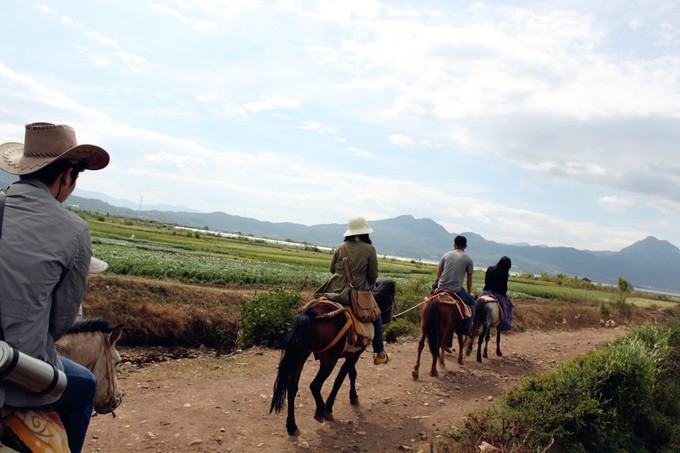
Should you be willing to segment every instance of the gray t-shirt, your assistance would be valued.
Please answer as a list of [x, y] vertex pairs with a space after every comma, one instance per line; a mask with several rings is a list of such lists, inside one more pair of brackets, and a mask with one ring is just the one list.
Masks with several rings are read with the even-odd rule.
[[439, 280], [438, 289], [456, 292], [463, 289], [463, 283], [466, 273], [473, 274], [473, 263], [471, 258], [461, 249], [455, 249], [444, 254], [438, 267], [443, 270]]

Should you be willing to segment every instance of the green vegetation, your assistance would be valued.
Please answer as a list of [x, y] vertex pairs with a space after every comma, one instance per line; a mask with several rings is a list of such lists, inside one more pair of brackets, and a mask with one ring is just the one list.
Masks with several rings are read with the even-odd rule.
[[473, 413], [462, 427], [445, 431], [436, 451], [443, 452], [476, 451], [476, 445], [483, 440], [505, 451], [529, 452], [547, 450], [559, 452], [627, 451], [643, 452], [676, 451], [680, 444], [680, 372], [678, 366], [680, 355], [680, 318], [676, 314], [665, 327], [648, 325], [634, 330], [622, 338], [592, 353], [562, 365], [553, 372], [525, 379], [522, 386], [511, 391], [492, 407]]
[[242, 323], [238, 338], [240, 347], [245, 348], [255, 345], [261, 345], [267, 347], [280, 349], [284, 347], [286, 337], [301, 303], [300, 294], [287, 292], [279, 289], [257, 295], [244, 304]]
[[[558, 368], [554, 373], [529, 378], [492, 407], [469, 416], [464, 426], [444, 431], [435, 444], [438, 452], [475, 451], [482, 439], [506, 451], [542, 451], [550, 445], [550, 451], [675, 451], [680, 444], [680, 319], [673, 317], [668, 328], [659, 326], [677, 306], [680, 298], [637, 291], [622, 277], [617, 287], [604, 286], [574, 277], [524, 274], [510, 278], [509, 294], [515, 302], [514, 330], [580, 328], [608, 321], [635, 326], [650, 318], [659, 323], [636, 329], [621, 340]], [[165, 225], [80, 212], [91, 225], [94, 254], [109, 263], [109, 272], [92, 278], [84, 304], [85, 314], [102, 316], [126, 325], [125, 345], [208, 346], [226, 352], [255, 345], [280, 348], [297, 311], [329, 276], [330, 253], [311, 246], [296, 247], [243, 237], [229, 238], [202, 230], [180, 229]], [[387, 341], [418, 334], [420, 318], [419, 304], [429, 295], [436, 273], [435, 265], [380, 257], [380, 278], [396, 280], [395, 319], [384, 329]], [[473, 292], [482, 291], [484, 272], [475, 271]]]
[[[80, 215], [90, 223], [94, 254], [109, 263], [109, 274], [222, 288], [251, 288], [257, 291], [278, 290], [300, 294], [301, 303], [329, 277], [330, 252], [307, 245], [301, 247], [274, 243], [243, 236], [235, 238], [197, 229], [184, 229], [153, 222], [141, 221], [79, 211]], [[637, 292], [628, 284], [623, 304], [620, 289], [561, 274], [535, 276], [531, 274], [510, 277], [509, 294], [516, 302], [530, 304], [518, 312], [514, 329], [554, 327], [577, 327], [616, 317], [616, 323], [633, 321], [641, 309], [674, 308], [680, 300], [675, 297]], [[417, 306], [428, 296], [436, 276], [436, 265], [413, 260], [408, 261], [379, 257], [380, 278], [396, 280], [397, 290], [394, 313], [401, 315], [385, 329], [386, 339], [393, 341], [402, 336], [419, 334], [420, 310]], [[473, 293], [483, 290], [484, 272], [475, 271]], [[160, 343], [169, 333], [143, 332], [138, 339], [157, 338]], [[143, 290], [145, 300], [152, 296], [157, 304], [166, 304], [161, 294], [150, 294]], [[208, 331], [201, 337], [218, 339], [226, 336], [224, 331], [212, 333]], [[275, 324], [285, 325], [291, 320], [283, 312]], [[242, 338], [245, 344], [258, 344], [256, 340]], [[234, 332], [228, 341], [221, 344], [234, 344]], [[120, 316], [113, 309], [106, 314]], [[241, 320], [231, 318], [231, 322], [238, 325]], [[201, 325], [215, 325], [210, 319]], [[128, 312], [137, 312], [139, 308], [128, 308]], [[269, 340], [262, 340], [264, 345], [270, 345]], [[237, 307], [244, 317], [243, 307]], [[215, 329], [224, 329], [216, 323]]]

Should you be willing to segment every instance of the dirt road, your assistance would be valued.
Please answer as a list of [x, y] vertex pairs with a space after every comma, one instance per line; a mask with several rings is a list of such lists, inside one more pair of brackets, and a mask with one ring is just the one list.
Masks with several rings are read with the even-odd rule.
[[[335, 422], [320, 424], [313, 419], [314, 405], [308, 386], [318, 368], [316, 362], [310, 358], [304, 370], [297, 400], [296, 419], [302, 434], [298, 437], [288, 437], [285, 428], [285, 414], [268, 414], [280, 352], [272, 350], [251, 350], [230, 357], [182, 359], [147, 365], [139, 369], [127, 366], [121, 381], [125, 396], [116, 418], [98, 416], [93, 419], [84, 452], [149, 451], [158, 452], [372, 452], [418, 451], [434, 430], [458, 422], [472, 410], [487, 405], [529, 373], [547, 370], [559, 363], [584, 353], [625, 333], [624, 327], [575, 331], [514, 333], [504, 337], [502, 346], [504, 357], [496, 357], [491, 350], [489, 359], [479, 365], [471, 355], [462, 367], [457, 364], [454, 356], [447, 355], [447, 371], [440, 370], [439, 379], [428, 376], [431, 359], [426, 345], [419, 381], [413, 381], [411, 374], [416, 355], [415, 339], [387, 345], [387, 349], [395, 354], [395, 360], [384, 366], [373, 366], [370, 353], [364, 353], [358, 364], [358, 388], [360, 407], [349, 406], [348, 386], [343, 386], [334, 409]], [[123, 358], [132, 357], [140, 351], [122, 350]], [[331, 385], [330, 379], [324, 388], [324, 397]]]

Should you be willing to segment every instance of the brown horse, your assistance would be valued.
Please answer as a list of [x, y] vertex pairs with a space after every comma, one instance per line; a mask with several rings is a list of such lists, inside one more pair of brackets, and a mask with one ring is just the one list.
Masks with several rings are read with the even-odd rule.
[[[367, 346], [368, 340], [357, 344], [350, 340], [355, 328], [353, 320], [349, 315], [346, 307], [326, 302], [320, 303], [309, 302], [297, 315], [286, 341], [280, 362], [274, 388], [270, 410], [279, 413], [282, 409], [287, 395], [288, 408], [286, 428], [289, 435], [299, 435], [300, 432], [296, 424], [294, 412], [296, 395], [298, 391], [299, 380], [306, 360], [312, 352], [320, 363], [319, 370], [309, 386], [316, 404], [314, 419], [320, 422], [334, 420], [332, 412], [335, 399], [346, 376], [350, 377], [350, 404], [355, 405], [359, 404], [356, 388], [356, 363]], [[395, 293], [395, 283], [391, 281], [380, 281], [372, 293], [380, 306], [392, 305]], [[340, 357], [346, 358], [337, 375], [330, 393], [325, 403], [321, 395], [322, 386], [333, 370]], [[369, 322], [368, 327], [374, 327]]]
[[457, 334], [459, 347], [458, 364], [463, 365], [463, 355], [464, 335], [458, 332], [469, 315], [470, 310], [456, 294], [443, 291], [433, 295], [426, 300], [421, 310], [421, 330], [416, 364], [412, 372], [413, 380], [418, 380], [421, 356], [426, 337], [433, 359], [430, 375], [434, 377], [438, 376], [437, 367], [437, 360], [444, 368], [444, 355], [446, 344], [446, 334], [452, 331]]

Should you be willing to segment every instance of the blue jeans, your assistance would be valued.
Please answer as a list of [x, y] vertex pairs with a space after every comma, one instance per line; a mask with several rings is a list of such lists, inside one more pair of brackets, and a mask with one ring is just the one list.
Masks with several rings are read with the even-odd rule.
[[373, 352], [377, 354], [384, 352], [383, 330], [383, 326], [381, 317], [380, 316], [375, 320], [373, 322], [375, 332], [374, 337], [372, 341]]
[[[472, 316], [465, 320], [458, 332], [467, 335], [469, 334], [471, 329], [474, 317], [475, 307], [475, 300], [471, 296], [466, 290], [461, 288], [460, 290], [455, 292], [463, 301], [467, 305], [471, 308]], [[446, 338], [446, 346], [452, 347], [453, 337], [454, 332], [448, 332]]]
[[67, 433], [69, 447], [72, 453], [81, 453], [93, 410], [97, 384], [96, 377], [86, 368], [64, 357], [60, 357], [67, 379], [67, 385], [64, 392], [54, 405], [55, 409], [59, 415]]

